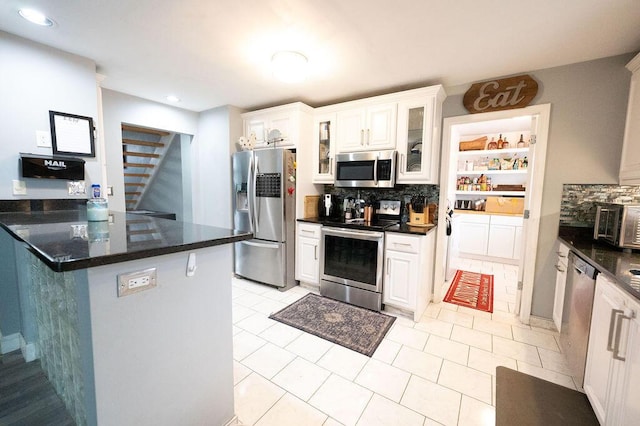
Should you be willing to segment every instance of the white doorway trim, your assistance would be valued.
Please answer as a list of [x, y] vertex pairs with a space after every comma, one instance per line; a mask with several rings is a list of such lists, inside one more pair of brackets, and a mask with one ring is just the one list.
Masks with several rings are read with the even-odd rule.
[[453, 183], [457, 165], [452, 155], [452, 151], [459, 141], [451, 138], [455, 125], [474, 123], [527, 116], [532, 116], [532, 134], [536, 134], [536, 143], [530, 146], [530, 167], [525, 207], [529, 212], [529, 218], [524, 220], [523, 235], [523, 254], [520, 266], [518, 287], [522, 289], [518, 297], [520, 304], [519, 315], [521, 322], [528, 324], [530, 320], [540, 220], [548, 135], [550, 119], [551, 104], [542, 104], [519, 109], [476, 114], [445, 118], [443, 126], [441, 166], [438, 223], [436, 247], [434, 275], [434, 303], [440, 303], [444, 297], [446, 281], [447, 243], [446, 224], [447, 205], [455, 188]]

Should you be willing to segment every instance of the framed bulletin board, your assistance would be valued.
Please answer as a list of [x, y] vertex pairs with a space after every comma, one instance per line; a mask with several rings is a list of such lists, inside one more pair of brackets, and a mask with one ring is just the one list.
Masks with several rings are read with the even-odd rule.
[[92, 157], [95, 157], [94, 130], [93, 122], [92, 118], [83, 116], [53, 111], [49, 111], [50, 125], [52, 141], [53, 155], [59, 154]]

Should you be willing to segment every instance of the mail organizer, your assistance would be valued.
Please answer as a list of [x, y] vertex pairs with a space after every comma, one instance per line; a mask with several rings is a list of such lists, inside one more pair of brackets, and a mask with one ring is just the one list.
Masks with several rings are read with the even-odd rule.
[[84, 166], [85, 161], [79, 158], [63, 156], [49, 156], [33, 154], [27, 154], [21, 153], [20, 157], [22, 177], [27, 178], [66, 179], [64, 180], [84, 180], [85, 176]]

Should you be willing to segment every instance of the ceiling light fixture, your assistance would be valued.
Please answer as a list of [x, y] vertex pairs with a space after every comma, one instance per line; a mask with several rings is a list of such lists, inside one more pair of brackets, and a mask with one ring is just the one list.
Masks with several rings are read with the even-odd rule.
[[306, 57], [299, 52], [291, 51], [281, 51], [273, 54], [271, 61], [273, 76], [279, 80], [286, 83], [296, 83], [305, 80], [307, 75], [308, 61]]
[[177, 97], [177, 96], [171, 95], [166, 96], [166, 98], [167, 102], [175, 103], [180, 102], [180, 98]]
[[32, 9], [21, 9], [17, 12], [21, 15], [20, 16], [32, 23], [42, 26], [46, 26], [49, 27], [53, 26], [53, 20], [52, 20], [42, 13], [36, 10]]

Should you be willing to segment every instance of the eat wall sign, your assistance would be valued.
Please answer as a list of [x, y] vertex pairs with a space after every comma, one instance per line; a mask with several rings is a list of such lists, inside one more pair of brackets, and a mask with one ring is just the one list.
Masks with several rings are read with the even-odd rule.
[[511, 109], [527, 107], [537, 94], [538, 84], [530, 75], [521, 75], [514, 77], [492, 80], [473, 84], [464, 95], [463, 99], [463, 103], [466, 109], [471, 113], [478, 113]]

